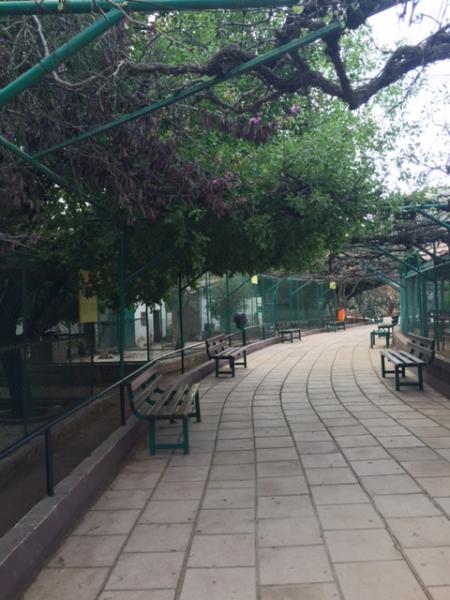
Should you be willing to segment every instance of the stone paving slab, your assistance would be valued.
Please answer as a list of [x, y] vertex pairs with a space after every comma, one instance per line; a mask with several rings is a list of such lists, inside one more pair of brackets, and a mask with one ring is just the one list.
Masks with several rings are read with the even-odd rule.
[[[306, 337], [299, 343], [272, 346], [250, 356], [248, 369], [237, 369], [236, 377], [206, 378], [201, 384], [203, 423], [191, 423], [191, 455], [165, 451], [149, 458], [143, 439], [108, 489], [103, 492], [50, 560], [24, 595], [25, 600], [450, 600], [450, 401], [426, 385], [423, 393], [413, 389], [396, 392], [392, 378], [380, 379], [379, 350], [368, 348], [369, 326]], [[161, 436], [176, 438], [180, 427], [167, 425], [161, 428]]]

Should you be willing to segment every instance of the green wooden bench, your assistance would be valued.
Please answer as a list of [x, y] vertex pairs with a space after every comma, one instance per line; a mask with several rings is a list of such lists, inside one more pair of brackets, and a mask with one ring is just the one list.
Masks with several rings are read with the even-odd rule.
[[298, 335], [298, 339], [301, 341], [302, 337], [301, 330], [300, 328], [293, 327], [295, 328], [289, 328], [277, 329], [278, 333], [281, 337], [281, 342], [284, 343], [285, 339], [286, 336], [293, 343], [294, 339], [294, 335]]
[[391, 333], [392, 325], [380, 325], [377, 329], [370, 332], [370, 345], [372, 349], [375, 344], [376, 337], [385, 339], [386, 348], [389, 348], [390, 340], [392, 334]]
[[379, 325], [377, 329], [370, 332], [370, 345], [372, 349], [375, 344], [375, 339], [376, 337], [385, 339], [386, 348], [389, 348], [391, 335], [393, 337], [393, 330], [396, 325], [398, 325], [399, 315], [391, 316], [391, 324], [383, 324]]
[[[215, 361], [215, 376], [217, 377], [221, 374], [231, 374], [232, 377], [235, 377], [235, 366], [240, 365], [247, 367], [247, 359], [246, 346], [232, 346], [231, 336], [227, 335], [223, 335], [205, 340], [207, 354], [210, 359]], [[220, 370], [220, 362], [223, 361], [228, 362], [229, 370]]]
[[[148, 446], [150, 455], [155, 455], [157, 449], [183, 449], [184, 454], [189, 454], [189, 433], [188, 428], [189, 418], [195, 416], [197, 423], [201, 421], [199, 394], [199, 385], [187, 383], [180, 379], [165, 389], [161, 388], [162, 375], [155, 366], [150, 366], [126, 383], [130, 406], [133, 413], [138, 419], [148, 423]], [[156, 443], [156, 423], [159, 419], [174, 422], [178, 420], [182, 420], [182, 441], [170, 443]]]
[[[381, 367], [382, 377], [386, 377], [386, 374], [394, 373], [396, 390], [399, 391], [401, 386], [413, 386], [423, 390], [423, 368], [427, 365], [431, 363], [434, 357], [435, 340], [410, 333], [408, 334], [407, 351], [393, 350], [381, 350]], [[418, 381], [404, 381], [406, 368], [417, 368], [418, 374]], [[386, 368], [386, 360], [394, 365], [394, 369], [389, 369]]]
[[302, 333], [300, 328], [294, 324], [287, 322], [279, 322], [275, 324], [277, 333], [281, 336], [281, 341], [283, 344], [286, 338], [290, 340], [292, 344], [294, 340], [294, 336], [298, 336], [299, 341], [302, 339]]
[[382, 323], [383, 321], [383, 317], [377, 316], [370, 316], [372, 317], [368, 317], [369, 323], [374, 324]]
[[327, 322], [327, 331], [332, 331], [336, 332], [340, 329], [344, 330], [346, 329], [345, 325], [345, 321], [331, 321]]

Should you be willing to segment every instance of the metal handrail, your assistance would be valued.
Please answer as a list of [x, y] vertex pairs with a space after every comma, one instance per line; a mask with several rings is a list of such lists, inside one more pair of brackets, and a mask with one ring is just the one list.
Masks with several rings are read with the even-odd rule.
[[[196, 348], [204, 347], [205, 340], [166, 353], [145, 363], [123, 378], [82, 402], [75, 407], [45, 424], [39, 427], [26, 436], [8, 446], [0, 451], [0, 460], [4, 459], [43, 434], [44, 438], [45, 452], [46, 487], [48, 496], [54, 496], [53, 450], [52, 429], [59, 424], [76, 414], [84, 408], [115, 390], [119, 389], [122, 391], [127, 382], [138, 375], [149, 367], [161, 361], [174, 356], [180, 355], [182, 362], [182, 372], [184, 372], [184, 356], [186, 352]], [[120, 393], [120, 402], [121, 425], [126, 425], [126, 418], [124, 394]], [[230, 335], [241, 333], [246, 330], [235, 330], [237, 331], [229, 334]], [[261, 325], [256, 326], [250, 326], [244, 329], [260, 328]], [[261, 324], [264, 332], [264, 327], [266, 324]], [[215, 336], [219, 338], [223, 334]]]

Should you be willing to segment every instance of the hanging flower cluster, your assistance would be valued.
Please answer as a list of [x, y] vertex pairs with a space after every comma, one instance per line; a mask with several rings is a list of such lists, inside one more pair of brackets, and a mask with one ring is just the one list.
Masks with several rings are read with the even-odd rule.
[[261, 115], [262, 114], [258, 113], [256, 115], [251, 117], [249, 120], [249, 124], [252, 125], [256, 125], [260, 124], [261, 120]]

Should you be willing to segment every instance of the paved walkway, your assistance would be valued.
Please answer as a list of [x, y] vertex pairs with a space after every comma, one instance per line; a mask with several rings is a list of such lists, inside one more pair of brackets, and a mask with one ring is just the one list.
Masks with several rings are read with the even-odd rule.
[[143, 442], [109, 488], [98, 499], [25, 595], [26, 600], [397, 600], [450, 600], [450, 402], [428, 387], [424, 394], [411, 390], [394, 393], [391, 381], [380, 381], [378, 351], [368, 349], [369, 327], [361, 327], [341, 332], [305, 337], [303, 341], [271, 347], [249, 356], [249, 370], [239, 370], [235, 379], [210, 377], [202, 382], [203, 423], [192, 425], [191, 455], [147, 456]]

